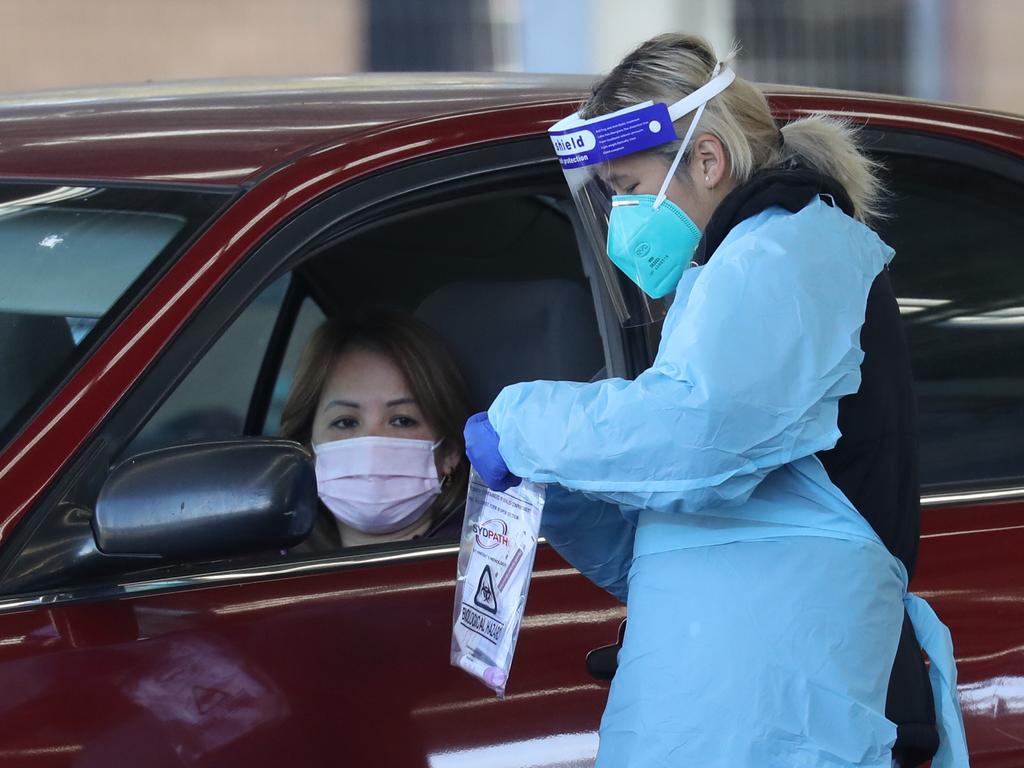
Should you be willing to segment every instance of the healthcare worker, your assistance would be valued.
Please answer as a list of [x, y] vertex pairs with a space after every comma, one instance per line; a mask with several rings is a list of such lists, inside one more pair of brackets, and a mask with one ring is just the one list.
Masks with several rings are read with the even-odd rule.
[[[662, 766], [750, 768], [844, 766], [889, 768], [897, 727], [885, 717], [887, 687], [906, 607], [919, 642], [929, 655], [940, 743], [935, 768], [968, 765], [949, 633], [925, 603], [906, 592], [918, 536], [917, 435], [908, 352], [887, 270], [894, 253], [864, 222], [877, 214], [881, 197], [873, 162], [860, 153], [847, 126], [816, 115], [777, 128], [762, 93], [720, 60], [701, 37], [665, 34], [639, 46], [597, 85], [580, 111], [550, 130], [586, 232], [608, 252], [608, 292], [626, 324], [659, 319], [658, 300], [674, 292], [654, 364], [635, 379], [580, 383], [540, 381], [509, 386], [465, 427], [469, 458], [491, 488], [503, 489], [523, 478], [550, 484], [542, 532], [583, 573], [627, 602], [628, 626], [600, 729], [599, 768]], [[621, 285], [626, 278], [644, 291], [646, 301], [634, 301]]]

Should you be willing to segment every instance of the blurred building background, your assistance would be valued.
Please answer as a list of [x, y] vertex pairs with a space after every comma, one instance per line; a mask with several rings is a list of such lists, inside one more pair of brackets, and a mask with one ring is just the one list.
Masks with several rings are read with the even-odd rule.
[[112, 83], [248, 76], [342, 74], [363, 71], [446, 71], [483, 70], [594, 73], [605, 71], [636, 43], [662, 31], [685, 30], [703, 33], [723, 52], [735, 41], [742, 49], [738, 70], [754, 80], [903, 94], [1024, 112], [1024, 47], [1019, 44], [1024, 25], [1024, 0], [633, 0], [389, 0], [61, 0], [0, 0], [0, 90], [12, 91]]

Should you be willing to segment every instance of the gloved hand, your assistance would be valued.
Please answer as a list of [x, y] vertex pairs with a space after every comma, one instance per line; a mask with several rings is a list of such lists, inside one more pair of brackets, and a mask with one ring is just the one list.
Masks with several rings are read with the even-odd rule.
[[472, 465], [486, 485], [493, 490], [504, 491], [520, 483], [521, 479], [510, 472], [498, 449], [499, 438], [489, 420], [486, 412], [480, 412], [470, 417], [465, 426], [464, 433], [467, 454]]

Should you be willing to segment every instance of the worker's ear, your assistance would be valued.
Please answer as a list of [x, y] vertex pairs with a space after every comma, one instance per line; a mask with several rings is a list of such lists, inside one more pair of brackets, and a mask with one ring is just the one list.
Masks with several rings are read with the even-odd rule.
[[730, 176], [730, 167], [728, 155], [723, 144], [719, 138], [709, 133], [702, 133], [695, 139], [693, 158], [691, 162], [691, 173], [694, 183], [698, 189], [712, 190]]

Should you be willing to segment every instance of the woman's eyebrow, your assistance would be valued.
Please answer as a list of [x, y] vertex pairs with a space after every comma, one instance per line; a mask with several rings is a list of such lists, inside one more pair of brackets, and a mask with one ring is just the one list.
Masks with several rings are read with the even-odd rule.
[[392, 407], [400, 405], [413, 404], [415, 406], [416, 402], [415, 398], [409, 397], [404, 397], [397, 399], [388, 401], [385, 403], [386, 407]]
[[338, 406], [360, 409], [360, 404], [355, 402], [335, 399], [329, 402], [324, 406], [323, 411], [325, 411], [333, 407]]

